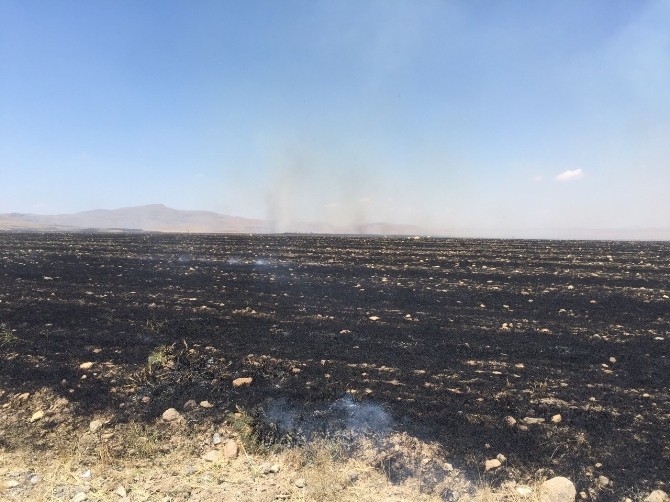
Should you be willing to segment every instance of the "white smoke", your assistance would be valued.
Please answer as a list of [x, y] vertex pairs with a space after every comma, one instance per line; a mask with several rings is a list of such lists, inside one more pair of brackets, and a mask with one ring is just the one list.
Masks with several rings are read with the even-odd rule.
[[264, 410], [265, 419], [268, 423], [275, 424], [281, 437], [287, 435], [302, 441], [307, 441], [317, 436], [327, 437], [340, 436], [345, 436], [349, 438], [359, 438], [365, 436], [382, 437], [390, 432], [393, 426], [393, 420], [391, 416], [381, 405], [370, 402], [357, 402], [349, 394], [331, 403], [319, 404], [294, 404], [283, 398], [275, 400], [269, 403]]

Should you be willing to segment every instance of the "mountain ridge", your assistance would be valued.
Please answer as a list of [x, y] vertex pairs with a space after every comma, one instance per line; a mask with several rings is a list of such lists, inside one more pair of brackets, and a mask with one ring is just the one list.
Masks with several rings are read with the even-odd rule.
[[424, 236], [448, 236], [462, 238], [505, 239], [519, 239], [637, 241], [670, 241], [670, 228], [663, 227], [645, 228], [559, 228], [543, 227], [522, 229], [488, 228], [470, 228], [462, 226], [453, 226], [449, 228], [434, 228], [421, 225], [399, 224], [380, 222], [341, 226], [325, 222], [298, 221], [288, 225], [267, 219], [258, 219], [235, 216], [202, 210], [183, 210], [171, 208], [162, 203], [112, 209], [95, 209], [72, 213], [46, 215], [16, 212], [0, 214], [0, 232], [134, 232], [238, 234], [242, 233], [263, 234], [281, 233], [318, 234]]
[[[276, 233], [276, 223], [270, 220], [239, 217], [202, 210], [182, 210], [171, 208], [163, 204], [151, 204], [147, 205], [125, 207], [114, 209], [95, 209], [72, 213], [45, 215], [30, 213], [12, 213], [0, 214], [0, 231], [39, 231], [48, 232], [69, 231], [73, 232], [92, 231], [190, 233]], [[398, 235], [406, 235], [420, 233], [420, 227], [413, 225], [402, 225], [379, 222], [363, 224], [351, 229], [320, 222], [305, 222], [295, 222], [290, 232], [303, 233], [320, 233], [343, 234], [348, 233]]]

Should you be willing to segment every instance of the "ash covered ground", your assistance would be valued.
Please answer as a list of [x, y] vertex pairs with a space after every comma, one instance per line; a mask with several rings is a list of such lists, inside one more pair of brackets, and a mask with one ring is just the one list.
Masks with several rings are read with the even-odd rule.
[[[0, 239], [0, 323], [15, 342], [1, 346], [0, 384], [8, 393], [30, 392], [48, 386], [71, 401], [82, 418], [107, 409], [152, 420], [170, 405], [178, 408], [191, 399], [223, 403], [208, 413], [243, 407], [257, 414], [260, 440], [302, 439], [338, 425], [383, 431], [392, 429], [441, 444], [457, 468], [496, 483], [515, 477], [563, 475], [573, 480], [579, 489], [605, 500], [667, 487], [670, 461], [670, 242], [523, 241], [306, 236], [43, 234], [1, 234]], [[161, 349], [172, 354], [171, 365], [147, 372], [147, 359]], [[484, 473], [484, 461], [501, 453], [506, 459], [501, 469]], [[100, 370], [81, 380], [81, 362], [93, 361]], [[230, 382], [236, 377], [253, 377], [252, 386], [236, 388]], [[339, 413], [340, 418], [326, 424], [314, 418]], [[353, 402], [360, 405], [353, 414], [342, 414]], [[599, 475], [609, 478], [608, 486], [598, 486]], [[0, 437], [0, 448], [15, 448]]]

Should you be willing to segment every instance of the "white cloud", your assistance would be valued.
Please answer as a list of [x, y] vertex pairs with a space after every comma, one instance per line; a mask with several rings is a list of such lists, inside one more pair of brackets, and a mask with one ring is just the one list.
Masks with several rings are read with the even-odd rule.
[[567, 170], [561, 173], [555, 177], [555, 181], [570, 181], [578, 179], [584, 176], [581, 168], [571, 170]]

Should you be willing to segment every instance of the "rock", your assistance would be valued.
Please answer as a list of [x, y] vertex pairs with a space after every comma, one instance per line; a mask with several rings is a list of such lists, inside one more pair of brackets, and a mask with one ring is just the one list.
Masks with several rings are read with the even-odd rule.
[[531, 425], [541, 424], [545, 422], [545, 418], [525, 417], [523, 420], [526, 424]]
[[22, 393], [17, 396], [17, 400], [21, 401], [25, 401], [29, 399], [30, 395], [30, 393], [26, 392], [24, 393]]
[[122, 498], [126, 498], [127, 496], [127, 492], [124, 486], [123, 485], [119, 485], [115, 491], [115, 492], [118, 496]]
[[562, 421], [562, 417], [560, 414], [556, 414], [551, 417], [551, 422], [555, 424], [557, 424], [561, 422]]
[[92, 368], [92, 366], [95, 364], [92, 362], [85, 362], [81, 364], [80, 364], [79, 368], [85, 370]]
[[306, 485], [306, 480], [303, 478], [299, 478], [294, 481], [294, 485], [299, 488], [304, 488]]
[[221, 451], [217, 450], [210, 450], [210, 451], [203, 455], [201, 458], [206, 461], [211, 462], [215, 462], [221, 459], [222, 457]]
[[200, 407], [205, 408], [212, 408], [213, 406], [209, 401], [205, 400], [199, 403]]
[[515, 491], [522, 497], [528, 497], [532, 494], [533, 490], [529, 487], [524, 485], [520, 485], [515, 487]]
[[610, 357], [609, 360], [610, 363], [615, 364], [617, 361], [618, 360], [614, 357]]
[[574, 484], [568, 479], [564, 477], [555, 477], [543, 482], [539, 489], [539, 498], [540, 502], [574, 502], [577, 493]]
[[9, 489], [17, 487], [20, 483], [16, 480], [9, 480], [4, 483], [5, 487]]
[[660, 490], [655, 490], [650, 493], [644, 500], [644, 502], [669, 502], [670, 498], [667, 493], [659, 489]]
[[253, 378], [249, 377], [240, 377], [242, 378], [237, 378], [233, 380], [232, 385], [233, 383], [233, 387], [238, 387], [249, 386], [253, 383]]
[[610, 479], [603, 475], [600, 475], [598, 478], [598, 483], [603, 487], [608, 486], [610, 483]]
[[90, 469], [89, 469], [82, 473], [80, 477], [85, 479], [89, 479], [90, 478], [92, 474]]
[[227, 458], [236, 458], [238, 454], [238, 447], [237, 443], [233, 440], [231, 439], [226, 442], [224, 446], [224, 456]]
[[514, 417], [510, 416], [506, 416], [504, 420], [505, 424], [509, 427], [514, 427], [517, 423], [516, 419]]
[[212, 437], [212, 443], [215, 445], [217, 445], [221, 443], [221, 435], [218, 433], [214, 433]]
[[43, 410], [38, 410], [31, 416], [30, 421], [31, 423], [39, 420], [44, 417], [44, 413], [45, 414]]
[[169, 408], [163, 412], [162, 417], [163, 420], [170, 422], [178, 421], [181, 417], [180, 413], [174, 408]]
[[88, 496], [85, 492], [81, 492], [72, 497], [71, 502], [83, 502], [87, 500], [88, 500]]
[[89, 427], [90, 432], [94, 433], [98, 431], [104, 426], [104, 422], [101, 420], [96, 419], [90, 422]]
[[502, 463], [506, 461], [507, 460], [504, 454], [499, 453], [496, 457], [496, 459], [500, 461]]
[[486, 471], [493, 470], [498, 468], [502, 465], [500, 460], [496, 459], [492, 459], [488, 460], [485, 461], [485, 469]]
[[369, 316], [369, 319], [373, 321], [378, 321], [380, 318], [377, 316]]
[[265, 463], [261, 464], [260, 469], [261, 474], [278, 473], [281, 467], [277, 464], [272, 464], [269, 462], [263, 462]]
[[184, 404], [184, 409], [187, 410], [191, 410], [196, 408], [197, 406], [197, 404], [195, 400], [192, 399], [187, 401]]

